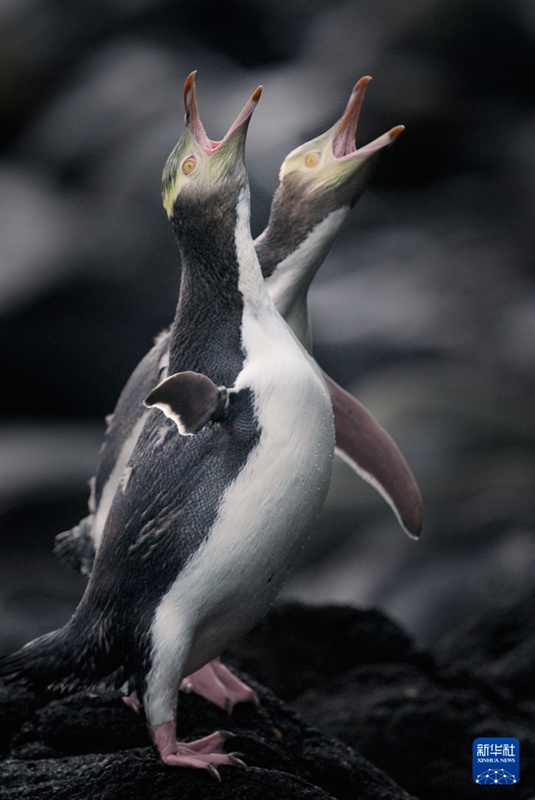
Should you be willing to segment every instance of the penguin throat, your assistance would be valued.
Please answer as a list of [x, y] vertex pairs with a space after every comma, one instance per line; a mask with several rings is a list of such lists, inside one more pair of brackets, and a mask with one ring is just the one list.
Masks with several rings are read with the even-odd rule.
[[235, 240], [237, 220], [236, 205], [224, 198], [208, 208], [192, 204], [172, 221], [180, 251], [182, 266], [180, 293], [170, 340], [170, 374], [187, 369], [207, 374], [217, 384], [232, 385], [243, 361], [241, 330], [243, 311], [243, 296], [239, 286], [240, 270]]
[[264, 278], [269, 277], [276, 269], [279, 264], [296, 252], [314, 228], [334, 210], [342, 205], [331, 201], [331, 196], [325, 196], [320, 192], [311, 192], [309, 186], [295, 174], [286, 176], [277, 189], [272, 205], [268, 226], [257, 241], [257, 251]]

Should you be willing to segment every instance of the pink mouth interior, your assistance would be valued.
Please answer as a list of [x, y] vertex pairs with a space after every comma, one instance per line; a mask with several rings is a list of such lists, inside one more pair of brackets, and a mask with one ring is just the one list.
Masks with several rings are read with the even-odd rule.
[[343, 115], [338, 124], [338, 128], [333, 138], [332, 147], [333, 156], [338, 159], [350, 155], [356, 151], [355, 137], [359, 118], [367, 86], [371, 80], [371, 76], [364, 76], [355, 84]]
[[333, 156], [337, 159], [350, 155], [356, 151], [355, 134], [355, 130], [349, 126], [343, 126], [333, 139], [332, 148]]

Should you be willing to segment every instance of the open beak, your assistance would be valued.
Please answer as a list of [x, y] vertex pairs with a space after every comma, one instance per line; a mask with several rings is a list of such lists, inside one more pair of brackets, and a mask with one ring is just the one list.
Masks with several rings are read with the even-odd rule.
[[357, 148], [355, 141], [358, 122], [367, 86], [373, 78], [369, 76], [364, 76], [355, 84], [343, 115], [333, 128], [332, 153], [335, 160], [348, 159], [356, 156], [360, 157], [369, 156], [392, 144], [404, 129], [403, 125], [396, 126], [386, 133], [361, 148]]
[[258, 87], [253, 93], [222, 140], [216, 141], [208, 138], [199, 115], [196, 97], [195, 80], [196, 71], [192, 71], [185, 80], [184, 91], [185, 120], [187, 125], [191, 130], [196, 142], [204, 151], [207, 155], [211, 155], [238, 132], [245, 132], [253, 112], [262, 93], [262, 86]]

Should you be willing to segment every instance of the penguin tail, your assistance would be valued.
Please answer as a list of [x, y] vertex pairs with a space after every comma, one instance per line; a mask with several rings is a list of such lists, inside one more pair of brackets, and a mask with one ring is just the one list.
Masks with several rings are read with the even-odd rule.
[[32, 640], [18, 651], [0, 658], [0, 677], [7, 684], [17, 684], [31, 689], [67, 692], [94, 684], [111, 673], [113, 669], [108, 649], [104, 647], [103, 639], [96, 641], [93, 637], [85, 638], [78, 626], [73, 624], [74, 618], [62, 628], [51, 632]]

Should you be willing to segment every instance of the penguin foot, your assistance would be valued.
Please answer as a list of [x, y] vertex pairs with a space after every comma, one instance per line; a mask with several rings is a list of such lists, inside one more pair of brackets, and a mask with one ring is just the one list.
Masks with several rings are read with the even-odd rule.
[[175, 721], [164, 723], [151, 727], [152, 737], [161, 759], [166, 765], [203, 769], [207, 770], [216, 780], [221, 781], [217, 766], [224, 765], [237, 766], [247, 770], [247, 765], [233, 753], [228, 753], [224, 750], [223, 743], [234, 735], [227, 732], [218, 731], [201, 739], [190, 742], [176, 742], [176, 732]]
[[180, 688], [185, 693], [196, 693], [226, 711], [230, 714], [237, 703], [244, 702], [253, 702], [258, 708], [259, 704], [259, 698], [252, 689], [239, 679], [226, 667], [221, 663], [220, 659], [216, 658], [209, 662], [203, 667], [182, 680]]
[[130, 710], [139, 715], [141, 711], [142, 705], [134, 691], [131, 695], [125, 695], [121, 698], [123, 702]]

